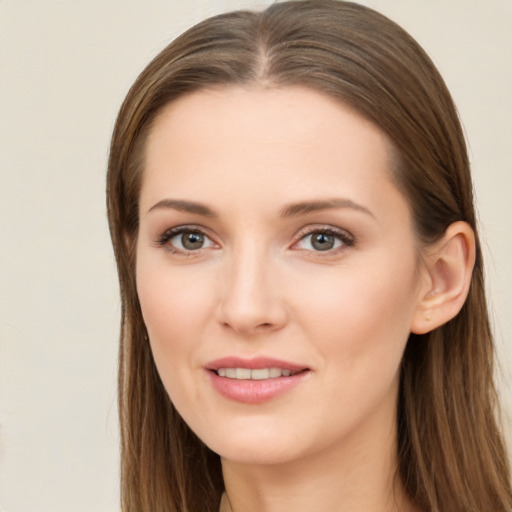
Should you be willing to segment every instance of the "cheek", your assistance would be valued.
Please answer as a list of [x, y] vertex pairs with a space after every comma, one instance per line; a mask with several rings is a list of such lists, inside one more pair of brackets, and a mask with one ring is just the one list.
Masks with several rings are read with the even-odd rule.
[[321, 383], [322, 389], [311, 398], [311, 415], [321, 417], [327, 409], [331, 411], [332, 427], [329, 434], [336, 438], [340, 431], [347, 432], [356, 428], [365, 418], [386, 410], [392, 415], [397, 390], [399, 370], [403, 352], [409, 336], [415, 289], [414, 266], [405, 264], [399, 269], [376, 273], [369, 272], [367, 266], [356, 269], [352, 267], [345, 273], [342, 269], [329, 279], [318, 280], [305, 287], [310, 291], [302, 296], [302, 313], [298, 315], [301, 331], [306, 333], [307, 339], [313, 342], [320, 355], [319, 372], [325, 377]]
[[308, 338], [316, 340], [327, 361], [341, 357], [347, 366], [352, 366], [362, 358], [367, 359], [367, 363], [377, 365], [379, 357], [389, 361], [394, 366], [398, 365], [409, 334], [415, 303], [416, 289], [415, 266], [411, 257], [410, 261], [402, 259], [401, 263], [381, 261], [384, 270], [373, 271], [370, 265], [338, 269], [329, 276], [304, 283], [301, 304], [302, 313], [296, 315], [304, 330], [308, 330]]
[[168, 392], [175, 387], [173, 382], [187, 377], [185, 370], [200, 364], [194, 358], [195, 351], [203, 338], [201, 334], [213, 316], [213, 303], [212, 292], [215, 288], [211, 274], [196, 268], [193, 273], [183, 268], [171, 268], [163, 257], [151, 258], [142, 254], [137, 261], [137, 290], [143, 317], [148, 333], [155, 362]]
[[191, 282], [180, 280], [179, 275], [174, 275], [157, 261], [145, 260], [141, 257], [137, 264], [137, 291], [144, 321], [147, 329], [154, 361], [163, 384], [168, 394], [179, 401], [185, 387], [192, 396], [196, 395], [194, 382], [190, 381], [188, 369], [193, 362], [193, 340], [198, 327], [198, 306], [201, 302], [199, 295]]
[[151, 257], [146, 257], [142, 254], [139, 258], [137, 264], [137, 291], [143, 314], [148, 330], [171, 329], [181, 330], [184, 325], [192, 326], [197, 325], [203, 311], [211, 306], [211, 291], [213, 286], [210, 275], [197, 269], [191, 271], [183, 267], [174, 268], [165, 261], [165, 256]]

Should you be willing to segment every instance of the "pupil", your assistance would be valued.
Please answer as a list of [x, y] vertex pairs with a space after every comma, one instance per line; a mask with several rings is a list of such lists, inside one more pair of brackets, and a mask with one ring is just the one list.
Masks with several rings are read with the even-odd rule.
[[198, 233], [187, 233], [182, 236], [182, 244], [185, 249], [192, 250], [201, 248], [204, 242], [204, 238], [202, 234]]
[[315, 249], [322, 251], [328, 250], [333, 248], [334, 244], [334, 236], [329, 234], [321, 233], [315, 233], [312, 238], [312, 244]]

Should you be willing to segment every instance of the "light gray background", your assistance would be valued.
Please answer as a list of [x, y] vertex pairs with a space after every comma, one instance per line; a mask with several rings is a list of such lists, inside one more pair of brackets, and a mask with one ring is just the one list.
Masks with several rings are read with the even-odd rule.
[[[191, 24], [211, 14], [241, 6], [266, 5], [271, 1], [185, 0], [53, 0], [0, 0], [0, 503], [11, 512], [118, 511], [118, 463], [115, 377], [119, 305], [114, 264], [107, 230], [104, 200], [104, 177], [110, 132], [121, 100], [140, 70], [166, 43]], [[404, 26], [429, 52], [445, 77], [460, 110], [469, 142], [480, 215], [485, 237], [489, 285], [504, 376], [502, 387], [506, 408], [511, 411], [510, 375], [512, 371], [512, 171], [512, 0], [370, 0], [363, 3], [376, 8]]]

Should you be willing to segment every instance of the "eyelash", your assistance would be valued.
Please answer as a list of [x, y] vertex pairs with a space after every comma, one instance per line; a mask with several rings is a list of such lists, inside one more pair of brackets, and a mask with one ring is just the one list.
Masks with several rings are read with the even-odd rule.
[[159, 236], [156, 241], [156, 245], [161, 247], [165, 246], [170, 252], [188, 255], [199, 251], [200, 250], [194, 251], [190, 250], [190, 251], [180, 249], [173, 246], [169, 243], [171, 239], [181, 234], [190, 233], [198, 234], [203, 236], [211, 241], [211, 239], [206, 233], [204, 229], [198, 226], [190, 225], [186, 225], [184, 226], [180, 226], [173, 228], [168, 229]]
[[[293, 243], [292, 248], [308, 237], [317, 234], [321, 234], [334, 237], [342, 243], [341, 247], [326, 250], [325, 253], [330, 254], [336, 253], [349, 247], [353, 247], [356, 242], [355, 238], [347, 231], [329, 226], [316, 226], [306, 228], [300, 231], [297, 236], [297, 241]], [[190, 225], [186, 225], [168, 229], [161, 234], [155, 241], [156, 245], [161, 247], [166, 246], [169, 251], [173, 253], [188, 255], [199, 252], [202, 248], [195, 250], [183, 250], [175, 247], [168, 243], [171, 239], [181, 234], [190, 233], [195, 233], [203, 236], [211, 241], [211, 239], [207, 234], [204, 229], [198, 226]], [[313, 252], [321, 253], [324, 251], [319, 251], [310, 250]], [[309, 251], [307, 248], [301, 250]]]
[[[323, 251], [318, 250], [310, 252], [320, 253], [325, 252], [326, 255], [332, 255], [344, 250], [348, 247], [353, 247], [356, 242], [354, 236], [347, 231], [339, 228], [335, 228], [331, 226], [315, 226], [309, 227], [299, 232], [298, 239], [293, 245], [293, 247], [297, 245], [308, 237], [317, 234], [332, 236], [341, 242], [341, 246]], [[309, 251], [307, 248], [303, 250]]]

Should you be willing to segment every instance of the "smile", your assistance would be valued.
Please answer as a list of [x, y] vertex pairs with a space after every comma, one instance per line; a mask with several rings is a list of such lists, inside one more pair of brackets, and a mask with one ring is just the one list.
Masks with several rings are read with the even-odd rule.
[[248, 368], [219, 368], [216, 373], [221, 377], [225, 377], [230, 379], [247, 380], [263, 380], [282, 377], [288, 377], [294, 373], [292, 370], [273, 367], [269, 368], [252, 369]]
[[248, 359], [236, 357], [225, 357], [211, 362], [205, 365], [210, 383], [219, 394], [232, 401], [248, 404], [257, 404], [271, 400], [289, 392], [310, 376], [312, 370], [307, 366], [267, 357], [259, 357]]

